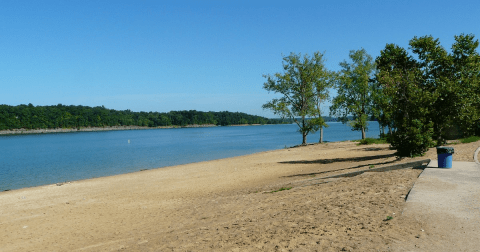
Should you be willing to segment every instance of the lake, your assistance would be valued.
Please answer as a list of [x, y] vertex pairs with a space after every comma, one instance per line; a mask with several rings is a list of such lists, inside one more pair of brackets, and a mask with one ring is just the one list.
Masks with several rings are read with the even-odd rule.
[[[240, 126], [226, 127], [186, 128], [93, 132], [86, 132], [0, 136], [0, 191], [99, 177], [127, 173], [142, 170], [217, 159], [250, 154], [270, 150], [280, 149], [301, 144], [302, 137], [298, 131], [298, 125], [285, 125]], [[329, 142], [360, 139], [361, 132], [353, 131], [346, 125], [339, 123], [329, 123], [330, 127], [324, 130], [324, 140]], [[379, 137], [378, 122], [370, 122], [367, 137]], [[307, 136], [308, 143], [316, 143], [319, 139], [319, 132]]]

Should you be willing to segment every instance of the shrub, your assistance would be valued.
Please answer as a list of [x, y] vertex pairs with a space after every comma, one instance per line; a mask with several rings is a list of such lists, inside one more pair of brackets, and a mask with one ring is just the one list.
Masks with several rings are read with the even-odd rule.
[[433, 123], [424, 123], [421, 121], [416, 119], [409, 121], [405, 121], [402, 126], [398, 128], [396, 132], [392, 135], [391, 144], [397, 151], [396, 155], [403, 157], [410, 157], [421, 156], [431, 147], [436, 146], [432, 139], [433, 133]]
[[378, 144], [383, 144], [387, 143], [386, 139], [380, 139], [368, 138], [364, 138], [366, 139], [359, 140], [359, 144], [363, 145]]
[[466, 138], [460, 139], [461, 144], [462, 143], [468, 143], [475, 142], [480, 140], [480, 137], [478, 136], [471, 136]]

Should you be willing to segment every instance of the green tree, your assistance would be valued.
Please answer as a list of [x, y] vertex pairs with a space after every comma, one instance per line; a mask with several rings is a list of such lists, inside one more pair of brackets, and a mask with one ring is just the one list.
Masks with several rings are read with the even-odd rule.
[[415, 37], [409, 43], [413, 53], [417, 54], [418, 60], [422, 70], [424, 84], [423, 88], [425, 92], [432, 93], [434, 100], [430, 105], [430, 112], [428, 116], [433, 123], [434, 127], [434, 139], [438, 145], [445, 143], [446, 135], [452, 127], [460, 126], [465, 135], [469, 135], [473, 134], [480, 120], [480, 56], [476, 50], [479, 44], [473, 35], [463, 35], [455, 36], [455, 42], [452, 46], [452, 53], [447, 52], [440, 44], [439, 39], [435, 39], [431, 36]]
[[329, 126], [322, 115], [322, 110], [321, 106], [324, 102], [329, 100], [330, 96], [329, 95], [329, 89], [333, 87], [336, 79], [336, 72], [327, 70], [322, 61], [322, 66], [323, 70], [318, 72], [320, 73], [318, 81], [315, 82], [315, 102], [316, 118], [312, 119], [312, 123], [318, 127], [320, 131], [319, 143], [323, 143], [323, 129]]
[[383, 137], [387, 136], [387, 133], [385, 133], [385, 127], [389, 127], [388, 128], [390, 134], [393, 127], [392, 122], [393, 122], [391, 116], [392, 116], [391, 103], [391, 97], [387, 96], [384, 88], [376, 78], [373, 87], [374, 91], [372, 94], [373, 105], [372, 108], [373, 117], [377, 120], [379, 124], [379, 128], [380, 136]]
[[263, 75], [267, 80], [264, 84], [264, 89], [280, 94], [281, 98], [275, 98], [262, 106], [265, 109], [269, 109], [284, 118], [286, 117], [291, 119], [299, 126], [299, 131], [302, 135], [302, 144], [306, 145], [306, 138], [309, 133], [314, 132], [318, 129], [319, 122], [309, 120], [310, 117], [314, 117], [318, 112], [315, 105], [316, 94], [315, 90], [317, 83], [321, 82], [325, 69], [323, 62], [323, 55], [319, 52], [315, 52], [312, 57], [305, 55], [291, 53], [290, 55], [283, 58], [283, 73], [275, 73], [273, 76], [269, 75]]
[[475, 40], [475, 36], [471, 34], [467, 35], [462, 34], [455, 37], [455, 42], [452, 46], [453, 78], [455, 82], [457, 99], [455, 102], [455, 109], [458, 116], [453, 119], [457, 122], [465, 135], [472, 135], [480, 129], [480, 56], [477, 50], [480, 41]]
[[381, 87], [381, 99], [378, 99], [379, 105], [390, 121], [389, 126], [394, 129], [390, 138], [390, 143], [397, 151], [397, 155], [402, 156], [415, 156], [423, 154], [427, 149], [433, 145], [432, 137], [433, 135], [433, 124], [428, 116], [430, 112], [430, 105], [435, 99], [433, 94], [424, 90], [424, 78], [420, 64], [414, 59], [402, 48], [393, 44], [387, 44], [384, 50], [381, 51], [380, 55], [376, 60], [378, 71], [376, 78]]
[[431, 36], [424, 36], [422, 37], [415, 37], [409, 42], [410, 48], [416, 55], [418, 64], [422, 73], [422, 80], [421, 87], [423, 91], [432, 94], [432, 103], [428, 104], [429, 112], [427, 116], [433, 123], [434, 134], [433, 137], [439, 146], [445, 142], [445, 136], [447, 131], [454, 123], [453, 119], [456, 113], [455, 108], [455, 104], [458, 99], [457, 94], [457, 88], [452, 73], [452, 67], [453, 63], [451, 57], [445, 49], [440, 44], [439, 39], [435, 39]]
[[441, 46], [439, 40], [431, 36], [415, 37], [409, 42], [410, 48], [416, 56], [416, 60], [403, 49], [393, 44], [388, 44], [377, 59], [378, 73], [376, 80], [380, 84], [384, 100], [379, 99], [378, 105], [388, 116], [391, 121], [391, 126], [394, 130], [391, 137], [392, 146], [396, 148], [399, 154], [403, 156], [412, 156], [421, 155], [435, 143], [439, 145], [444, 144], [448, 131], [458, 125], [465, 135], [473, 135], [480, 125], [480, 57], [477, 51], [479, 43], [472, 35], [465, 35], [455, 36], [455, 42], [450, 53]]
[[369, 115], [373, 114], [372, 92], [374, 92], [372, 78], [375, 72], [375, 63], [370, 55], [367, 54], [366, 50], [362, 48], [361, 50], [351, 50], [349, 56], [352, 62], [343, 61], [340, 65], [342, 68], [336, 81], [336, 87], [338, 95], [333, 100], [330, 109], [330, 114], [340, 117], [343, 123], [347, 123], [347, 116], [352, 115], [354, 120], [349, 123], [353, 130], [362, 132], [362, 139], [366, 138], [365, 130], [368, 130], [368, 121]]

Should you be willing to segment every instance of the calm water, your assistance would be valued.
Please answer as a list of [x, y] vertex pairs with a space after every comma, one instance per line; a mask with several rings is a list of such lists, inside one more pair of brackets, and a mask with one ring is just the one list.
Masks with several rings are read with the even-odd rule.
[[[301, 136], [296, 125], [266, 125], [262, 126], [167, 129], [138, 130], [124, 131], [89, 132], [4, 136], [0, 136], [0, 191], [55, 183], [132, 172], [141, 170], [230, 157], [283, 148], [301, 144]], [[330, 127], [324, 130], [324, 141], [337, 141], [361, 139], [361, 132], [351, 131], [349, 127], [340, 123], [329, 123]], [[371, 122], [366, 137], [378, 137], [379, 131], [377, 122]], [[318, 142], [319, 138], [319, 132], [306, 137], [309, 143]]]

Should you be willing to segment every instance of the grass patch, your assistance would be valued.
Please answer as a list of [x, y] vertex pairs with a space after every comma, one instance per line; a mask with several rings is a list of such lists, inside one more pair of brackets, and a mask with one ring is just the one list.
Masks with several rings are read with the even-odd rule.
[[292, 187], [284, 187], [280, 188], [280, 189], [269, 192], [269, 193], [273, 193], [283, 191], [292, 189]]
[[366, 138], [364, 139], [358, 140], [354, 140], [354, 142], [359, 142], [358, 146], [359, 145], [363, 145], [378, 144], [385, 144], [389, 143], [385, 140], [387, 139], [380, 139], [370, 138]]
[[480, 137], [478, 136], [471, 136], [466, 138], [460, 139], [461, 144], [462, 143], [470, 143], [475, 142], [480, 140]]

